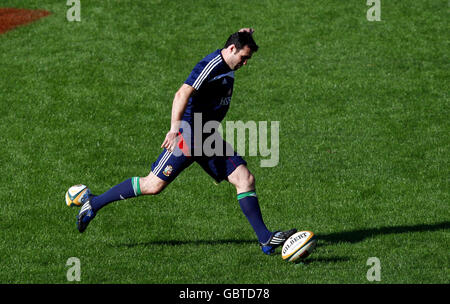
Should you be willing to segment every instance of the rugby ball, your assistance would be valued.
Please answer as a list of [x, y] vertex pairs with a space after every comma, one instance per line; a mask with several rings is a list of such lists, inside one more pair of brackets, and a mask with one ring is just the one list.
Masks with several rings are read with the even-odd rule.
[[317, 240], [315, 234], [310, 231], [301, 231], [294, 234], [286, 240], [283, 246], [282, 251], [282, 259], [291, 262], [297, 262], [302, 259], [306, 258], [313, 251], [317, 244]]

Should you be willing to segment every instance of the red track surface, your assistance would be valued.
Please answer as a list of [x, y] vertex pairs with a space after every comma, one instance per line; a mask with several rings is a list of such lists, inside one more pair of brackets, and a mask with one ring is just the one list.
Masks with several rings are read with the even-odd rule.
[[33, 10], [13, 8], [0, 8], [0, 35], [14, 28], [22, 25], [27, 24], [44, 17], [49, 16], [50, 12], [43, 10]]

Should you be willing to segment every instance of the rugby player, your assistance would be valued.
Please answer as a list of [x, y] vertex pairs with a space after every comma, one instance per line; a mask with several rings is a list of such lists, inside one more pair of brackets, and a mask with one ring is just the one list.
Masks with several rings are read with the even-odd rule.
[[[113, 187], [106, 192], [98, 196], [92, 195], [84, 202], [77, 218], [77, 227], [80, 232], [84, 232], [88, 225], [102, 208], [112, 202], [144, 195], [157, 195], [167, 187], [183, 170], [195, 162], [218, 183], [225, 180], [235, 186], [237, 194], [237, 199], [242, 210], [255, 232], [263, 253], [271, 254], [298, 230], [294, 229], [286, 231], [270, 231], [264, 223], [255, 189], [255, 178], [247, 167], [246, 161], [234, 151], [232, 147], [222, 139], [223, 153], [217, 153], [210, 155], [196, 153], [203, 142], [193, 134], [197, 124], [202, 124], [201, 129], [206, 122], [212, 121], [219, 122], [223, 120], [229, 108], [235, 79], [235, 71], [246, 65], [258, 48], [253, 38], [253, 28], [243, 28], [229, 37], [223, 48], [215, 50], [197, 63], [186, 80], [175, 94], [172, 105], [171, 118], [171, 126], [161, 146], [163, 151], [152, 165], [150, 173], [144, 177], [132, 177]], [[201, 122], [195, 120], [195, 115], [201, 115]]]

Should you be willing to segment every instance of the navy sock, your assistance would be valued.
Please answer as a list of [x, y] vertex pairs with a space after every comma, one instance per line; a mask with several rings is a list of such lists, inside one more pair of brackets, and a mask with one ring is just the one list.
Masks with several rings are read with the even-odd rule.
[[255, 191], [248, 191], [250, 192], [241, 193], [237, 196], [240, 206], [243, 212], [247, 218], [249, 222], [253, 228], [258, 238], [259, 242], [264, 243], [268, 241], [272, 233], [268, 230], [264, 223], [259, 205], [257, 196]]
[[103, 207], [110, 203], [118, 200], [131, 198], [141, 195], [139, 181], [139, 177], [134, 177], [128, 179], [121, 183], [111, 188], [111, 189], [100, 195], [93, 197], [90, 202], [92, 207], [95, 212], [99, 210]]

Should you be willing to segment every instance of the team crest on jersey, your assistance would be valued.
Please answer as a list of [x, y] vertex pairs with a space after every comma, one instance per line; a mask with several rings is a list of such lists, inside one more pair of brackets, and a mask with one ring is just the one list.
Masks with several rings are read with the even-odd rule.
[[164, 175], [168, 177], [172, 173], [173, 169], [174, 168], [170, 165], [166, 166], [166, 167], [163, 172]]

